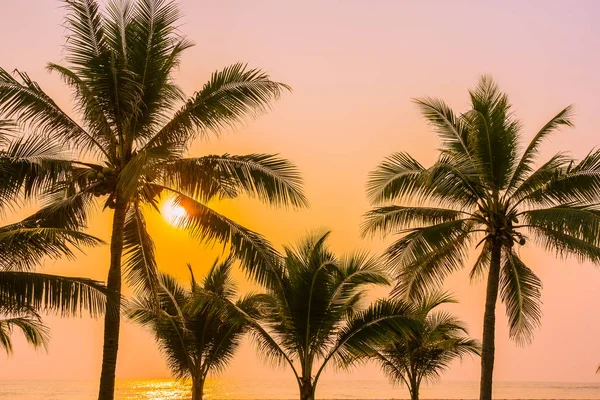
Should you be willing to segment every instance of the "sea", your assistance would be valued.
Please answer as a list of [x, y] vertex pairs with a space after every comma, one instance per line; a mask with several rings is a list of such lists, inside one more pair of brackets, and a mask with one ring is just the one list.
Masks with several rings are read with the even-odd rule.
[[[85, 381], [0, 381], [0, 399], [13, 400], [96, 400], [97, 382]], [[533, 382], [495, 382], [494, 399], [595, 400], [600, 400], [600, 383], [555, 383]], [[206, 382], [205, 399], [271, 399], [298, 399], [297, 388], [287, 382], [266, 379], [253, 381], [229, 379], [213, 379]], [[406, 388], [393, 386], [383, 380], [323, 381], [319, 383], [316, 398], [323, 399], [405, 399], [409, 397]], [[165, 379], [145, 380], [121, 380], [117, 382], [116, 400], [153, 400], [190, 399], [189, 383]], [[478, 394], [478, 382], [469, 382], [446, 381], [422, 387], [421, 399], [476, 399]]]

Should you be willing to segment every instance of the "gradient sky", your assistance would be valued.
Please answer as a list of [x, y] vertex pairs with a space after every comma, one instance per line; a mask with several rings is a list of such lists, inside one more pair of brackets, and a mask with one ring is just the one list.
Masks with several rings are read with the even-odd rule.
[[[600, 27], [597, 23], [600, 3], [589, 1], [349, 1], [205, 1], [180, 1], [184, 16], [181, 31], [197, 44], [184, 55], [177, 79], [188, 95], [200, 88], [212, 71], [241, 60], [264, 69], [275, 79], [291, 85], [294, 90], [275, 104], [272, 112], [227, 134], [220, 140], [196, 143], [190, 154], [276, 152], [296, 163], [303, 173], [311, 209], [302, 211], [276, 210], [246, 199], [219, 205], [226, 214], [267, 236], [275, 245], [287, 244], [306, 232], [320, 228], [333, 230], [331, 245], [338, 253], [358, 248], [382, 251], [386, 241], [360, 239], [359, 225], [368, 206], [364, 189], [368, 172], [392, 151], [408, 151], [426, 165], [434, 160], [439, 142], [412, 105], [411, 98], [428, 95], [443, 98], [459, 112], [468, 105], [467, 91], [482, 73], [490, 73], [510, 96], [527, 138], [567, 104], [575, 104], [576, 127], [553, 137], [543, 149], [543, 158], [566, 149], [579, 158], [600, 143], [597, 115], [600, 110]], [[530, 381], [599, 381], [600, 376], [593, 374], [600, 360], [600, 271], [593, 265], [561, 260], [529, 246], [522, 255], [543, 280], [543, 324], [532, 345], [521, 349], [509, 341], [503, 307], [498, 307], [496, 379]], [[0, 65], [9, 71], [15, 68], [28, 72], [63, 107], [69, 111], [69, 94], [57, 77], [44, 71], [47, 61], [61, 62], [64, 29], [60, 26], [64, 13], [58, 0], [4, 0], [0, 20]], [[0, 354], [1, 379], [96, 379], [100, 369], [102, 324], [87, 317], [64, 320], [52, 317], [46, 319], [52, 329], [52, 342], [48, 354], [31, 350], [19, 339], [11, 359]], [[200, 247], [157, 215], [147, 218], [158, 248], [159, 267], [182, 278], [186, 278], [185, 262], [191, 262], [201, 275], [217, 252]], [[170, 375], [150, 335], [141, 328], [123, 323], [117, 375], [121, 377], [166, 377]], [[455, 292], [461, 303], [451, 309], [467, 322], [473, 336], [481, 338], [484, 284], [469, 285], [466, 269], [447, 280], [447, 288]], [[89, 250], [75, 261], [46, 262], [44, 272], [87, 276], [105, 281], [108, 264], [108, 246]], [[273, 371], [258, 360], [252, 345], [245, 343], [224, 377], [290, 376], [288, 371]], [[455, 366], [444, 378], [455, 380], [478, 380], [478, 360], [468, 360]], [[377, 366], [364, 366], [347, 375], [330, 373], [329, 377], [380, 379]], [[108, 213], [92, 217], [90, 232], [108, 240]], [[25, 212], [5, 218], [6, 223], [24, 216]]]

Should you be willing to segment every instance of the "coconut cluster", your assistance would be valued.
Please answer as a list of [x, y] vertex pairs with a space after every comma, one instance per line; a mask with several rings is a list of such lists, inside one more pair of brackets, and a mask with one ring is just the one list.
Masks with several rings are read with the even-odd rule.
[[92, 170], [88, 172], [87, 177], [88, 181], [94, 184], [92, 188], [91, 187], [93, 195], [97, 197], [105, 195], [112, 193], [116, 185], [118, 173], [114, 168], [105, 167], [100, 170]]

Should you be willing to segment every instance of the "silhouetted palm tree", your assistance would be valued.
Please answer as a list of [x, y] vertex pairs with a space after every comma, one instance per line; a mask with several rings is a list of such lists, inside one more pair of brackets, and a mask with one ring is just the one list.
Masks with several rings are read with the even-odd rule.
[[266, 281], [267, 295], [264, 300], [263, 319], [251, 323], [251, 329], [262, 357], [276, 363], [290, 366], [297, 380], [302, 400], [314, 400], [316, 386], [325, 366], [334, 361], [338, 367], [347, 367], [371, 351], [375, 343], [380, 343], [394, 333], [406, 333], [411, 325], [410, 307], [402, 302], [379, 301], [366, 308], [362, 307], [369, 285], [388, 285], [387, 278], [375, 259], [363, 254], [355, 254], [339, 259], [328, 250], [325, 242], [329, 234], [313, 235], [304, 240], [295, 248], [286, 248], [283, 262]]
[[[472, 246], [481, 247], [481, 252], [471, 273], [472, 279], [488, 274], [482, 348], [481, 400], [491, 400], [494, 356], [495, 309], [498, 292], [506, 306], [510, 329], [510, 336], [521, 343], [530, 339], [541, 318], [540, 299], [541, 283], [538, 277], [519, 257], [517, 248], [526, 244], [528, 237], [537, 244], [562, 256], [572, 255], [583, 261], [600, 262], [600, 208], [600, 150], [593, 151], [578, 162], [563, 153], [556, 154], [536, 169], [534, 163], [538, 157], [541, 143], [558, 128], [571, 125], [571, 108], [567, 107], [545, 124], [524, 149], [520, 149], [521, 134], [520, 123], [514, 118], [508, 98], [489, 77], [483, 77], [475, 90], [470, 91], [471, 109], [457, 116], [443, 101], [429, 98], [416, 100], [425, 117], [436, 130], [442, 140], [440, 157], [431, 167], [425, 168], [407, 153], [397, 153], [389, 157], [371, 174], [368, 185], [368, 194], [374, 205], [383, 205], [368, 212], [365, 227], [366, 232], [403, 233], [386, 251], [390, 263], [398, 267], [398, 285], [395, 293], [410, 296], [418, 295], [427, 288], [441, 284], [446, 276], [462, 267]], [[411, 200], [415, 205], [404, 206], [384, 204]]]
[[440, 311], [434, 311], [437, 307], [446, 303], [454, 302], [447, 294], [441, 293], [427, 295], [417, 302], [415, 310], [417, 323], [411, 336], [402, 336], [392, 343], [379, 350], [372, 356], [381, 366], [385, 374], [395, 383], [403, 383], [408, 387], [412, 400], [418, 400], [420, 386], [423, 380], [434, 380], [440, 377], [441, 373], [449, 367], [450, 363], [456, 359], [469, 355], [480, 355], [480, 346], [478, 342], [466, 336], [467, 331], [463, 323], [448, 312]]
[[[42, 213], [44, 218], [73, 229], [84, 225], [96, 197], [108, 208], [114, 209], [107, 286], [110, 300], [119, 302], [123, 267], [127, 281], [138, 290], [157, 291], [158, 280], [152, 240], [146, 229], [142, 205], [156, 208], [160, 194], [166, 193], [188, 210], [181, 223], [195, 237], [204, 242], [225, 242], [247, 270], [260, 279], [262, 270], [276, 257], [276, 252], [264, 238], [218, 213], [206, 204], [211, 200], [248, 194], [271, 204], [302, 206], [306, 204], [301, 188], [301, 179], [294, 165], [274, 155], [254, 154], [244, 156], [214, 155], [196, 158], [183, 158], [192, 140], [238, 123], [243, 117], [263, 112], [288, 86], [272, 81], [263, 71], [236, 64], [214, 73], [202, 89], [187, 98], [173, 80], [173, 72], [179, 65], [181, 54], [192, 45], [176, 30], [180, 14], [174, 2], [165, 0], [110, 1], [104, 12], [100, 12], [97, 0], [65, 0], [67, 38], [65, 48], [67, 66], [50, 64], [47, 69], [58, 74], [72, 91], [80, 123], [70, 117], [27, 74], [17, 71], [15, 77], [0, 68], [0, 116], [13, 119], [36, 133], [80, 153], [80, 160], [71, 162], [72, 181]], [[99, 400], [113, 400], [120, 322], [119, 312], [106, 314], [102, 368]], [[123, 249], [127, 256], [122, 260]]]
[[[190, 266], [191, 280], [189, 289], [181, 286], [170, 275], [159, 274], [160, 287], [158, 309], [154, 299], [146, 297], [135, 299], [130, 307], [128, 314], [136, 322], [151, 328], [161, 349], [166, 356], [170, 369], [177, 378], [190, 378], [192, 382], [192, 400], [202, 400], [204, 384], [208, 374], [222, 371], [231, 360], [247, 328], [246, 316], [257, 318], [259, 314], [259, 295], [247, 295], [235, 301], [237, 289], [230, 275], [233, 259], [229, 258], [220, 263], [216, 261], [202, 282], [198, 285]], [[236, 307], [246, 314], [241, 316]]]

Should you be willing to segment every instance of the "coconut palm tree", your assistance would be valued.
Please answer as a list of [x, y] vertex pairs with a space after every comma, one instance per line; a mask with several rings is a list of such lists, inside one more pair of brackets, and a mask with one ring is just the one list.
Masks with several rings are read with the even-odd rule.
[[[49, 226], [47, 222], [35, 214], [19, 222], [0, 227], [0, 317], [0, 345], [8, 354], [12, 353], [11, 334], [15, 328], [21, 330], [29, 343], [36, 347], [46, 347], [48, 342], [48, 329], [42, 324], [39, 312], [58, 312], [64, 315], [80, 314], [81, 309], [87, 309], [94, 316], [104, 311], [105, 301], [105, 287], [98, 282], [89, 279], [67, 277], [37, 273], [33, 271], [46, 258], [74, 257], [73, 250], [102, 243], [98, 239], [83, 233], [59, 226]], [[40, 138], [29, 138], [25, 140], [11, 140], [7, 131], [14, 124], [0, 120], [0, 144], [7, 146], [0, 151], [0, 211], [13, 208], [21, 197], [28, 199], [45, 191], [65, 178], [68, 167], [60, 161], [55, 161], [53, 157], [59, 150]]]
[[259, 349], [259, 354], [267, 360], [282, 365], [288, 365], [294, 373], [302, 400], [314, 400], [317, 383], [325, 367], [332, 361], [339, 367], [348, 367], [368, 353], [374, 346], [394, 333], [406, 333], [411, 326], [410, 307], [402, 302], [378, 301], [366, 309], [363, 304], [369, 285], [388, 285], [388, 279], [376, 260], [363, 253], [359, 253], [340, 258], [335, 257], [327, 248], [326, 243], [329, 233], [319, 235], [311, 235], [294, 248], [286, 248], [284, 260], [266, 282], [267, 295], [264, 299], [263, 316], [259, 321], [250, 318], [251, 331]]
[[480, 346], [478, 342], [467, 337], [467, 331], [463, 323], [448, 312], [434, 310], [441, 305], [455, 302], [451, 297], [444, 293], [433, 293], [425, 296], [415, 304], [416, 318], [417, 323], [412, 336], [408, 337], [400, 337], [395, 341], [376, 351], [373, 355], [373, 359], [377, 361], [386, 375], [395, 383], [405, 384], [408, 388], [411, 396], [411, 400], [418, 400], [420, 386], [423, 380], [434, 380], [439, 378], [442, 372], [448, 368], [451, 362], [469, 355], [480, 355]]
[[[463, 267], [470, 249], [477, 247], [480, 253], [471, 272], [472, 279], [488, 274], [482, 346], [481, 400], [491, 400], [494, 357], [495, 309], [498, 293], [505, 304], [512, 338], [521, 343], [529, 341], [541, 318], [540, 297], [541, 281], [519, 256], [519, 248], [531, 241], [561, 256], [574, 256], [581, 260], [600, 262], [600, 237], [597, 233], [600, 226], [600, 150], [592, 151], [579, 162], [563, 153], [556, 154], [537, 168], [534, 163], [539, 156], [541, 143], [559, 128], [572, 126], [571, 107], [567, 107], [545, 124], [526, 147], [521, 148], [521, 125], [514, 117], [507, 95], [502, 93], [490, 77], [484, 76], [470, 94], [471, 106], [465, 113], [457, 115], [443, 101], [429, 98], [415, 100], [424, 116], [440, 136], [442, 147], [437, 161], [427, 169], [407, 153], [396, 153], [386, 159], [369, 177], [368, 194], [375, 207], [366, 216], [365, 233], [399, 233], [403, 235], [385, 251], [391, 265], [396, 265], [398, 282], [395, 294], [412, 297], [431, 287], [440, 285], [447, 275]], [[403, 201], [410, 201], [411, 205], [395, 205]]]
[[[180, 223], [202, 242], [224, 242], [251, 275], [259, 277], [277, 255], [271, 245], [260, 235], [238, 224], [210, 207], [209, 201], [246, 194], [271, 204], [304, 206], [306, 201], [301, 191], [301, 179], [294, 165], [274, 155], [254, 154], [242, 156], [220, 155], [186, 158], [186, 152], [192, 141], [236, 124], [244, 118], [266, 111], [273, 100], [289, 87], [272, 81], [266, 73], [242, 64], [235, 64], [214, 73], [203, 88], [188, 98], [173, 80], [173, 73], [179, 64], [182, 53], [193, 45], [177, 29], [180, 14], [175, 2], [163, 0], [110, 1], [103, 12], [96, 0], [65, 0], [67, 41], [65, 45], [66, 65], [49, 64], [47, 69], [58, 74], [72, 91], [77, 119], [71, 117], [25, 73], [16, 71], [14, 76], [0, 68], [0, 116], [13, 119], [33, 132], [79, 153], [79, 160], [71, 160], [73, 185], [67, 185], [42, 212], [43, 217], [70, 228], [77, 228], [85, 224], [91, 208], [98, 202], [113, 211], [109, 269], [107, 283], [109, 299], [116, 302], [120, 300], [122, 274], [136, 290], [157, 292], [158, 276], [153, 255], [154, 245], [145, 225], [144, 210], [156, 209], [161, 193], [171, 197], [188, 211]], [[120, 313], [107, 313], [105, 319], [103, 356], [99, 395], [100, 400], [113, 399], [120, 323]]]
[[247, 328], [245, 316], [238, 313], [237, 309], [254, 318], [259, 317], [260, 296], [250, 294], [242, 297], [236, 301], [237, 289], [230, 275], [234, 258], [229, 257], [222, 262], [216, 260], [203, 281], [198, 285], [190, 265], [191, 279], [190, 288], [184, 288], [171, 276], [160, 273], [159, 308], [153, 298], [143, 297], [134, 300], [128, 312], [129, 317], [140, 324], [151, 328], [173, 374], [178, 378], [187, 378], [192, 380], [192, 400], [199, 400], [203, 398], [204, 383], [209, 373], [213, 374], [224, 369], [231, 360]]

